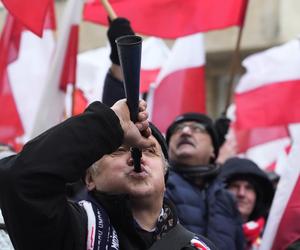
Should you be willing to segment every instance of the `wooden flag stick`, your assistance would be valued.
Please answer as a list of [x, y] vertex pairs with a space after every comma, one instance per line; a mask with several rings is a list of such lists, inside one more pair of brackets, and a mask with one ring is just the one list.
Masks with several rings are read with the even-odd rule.
[[235, 50], [233, 56], [230, 73], [229, 80], [228, 90], [227, 94], [226, 105], [226, 109], [224, 110], [228, 110], [227, 109], [231, 103], [233, 98], [234, 86], [234, 81], [235, 75], [237, 72], [240, 66], [240, 45], [242, 36], [243, 26], [239, 27], [238, 37]]
[[117, 16], [114, 10], [108, 1], [109, 0], [100, 0], [109, 17], [111, 21], [112, 21], [117, 18]]

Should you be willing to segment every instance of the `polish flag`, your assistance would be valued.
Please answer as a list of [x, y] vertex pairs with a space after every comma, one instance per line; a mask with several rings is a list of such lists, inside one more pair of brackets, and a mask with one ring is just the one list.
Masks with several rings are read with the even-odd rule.
[[19, 50], [21, 31], [22, 33], [22, 26], [11, 16], [7, 14], [6, 22], [4, 25], [3, 31], [1, 35], [0, 46], [0, 55], [1, 53], [0, 62], [0, 106], [2, 107], [0, 110], [0, 142], [13, 145], [15, 142], [15, 138], [22, 135], [24, 132], [24, 130], [21, 119], [20, 119], [17, 108], [12, 91], [9, 76], [7, 71], [8, 65], [17, 59]]
[[170, 49], [166, 45], [163, 40], [155, 37], [150, 37], [143, 42], [142, 47], [141, 71], [140, 74], [140, 92], [143, 93], [148, 92], [150, 84], [155, 82], [161, 69], [163, 65], [166, 61], [170, 53]]
[[[299, 158], [300, 147], [299, 134], [297, 137], [293, 137], [293, 144], [285, 165], [285, 170], [282, 174], [279, 182], [277, 188], [267, 222], [262, 241], [261, 250], [280, 250], [285, 249], [300, 238], [300, 224], [295, 222], [295, 219], [300, 217], [300, 195], [299, 197], [300, 180], [299, 176], [300, 172], [300, 156]], [[299, 125], [296, 125], [292, 130], [294, 129], [299, 131]]]
[[236, 148], [236, 153], [243, 157], [250, 159], [263, 169], [268, 171], [277, 169], [276, 164], [281, 154], [285, 153], [286, 149], [290, 147], [291, 141], [288, 126], [283, 126], [269, 127], [246, 129], [239, 129], [236, 125], [236, 107], [233, 103], [229, 108], [227, 112], [227, 116], [232, 120], [229, 131], [226, 137], [226, 141], [231, 141], [235, 142]]
[[38, 113], [34, 122], [34, 126], [31, 137], [35, 137], [36, 136], [45, 130], [59, 123], [64, 118], [65, 104], [65, 91], [68, 85], [74, 85], [75, 80], [77, 48], [78, 42], [78, 27], [81, 17], [84, 0], [69, 0], [66, 5], [64, 12], [63, 17], [58, 36], [57, 44], [45, 86], [39, 107]]
[[236, 109], [236, 124], [239, 129], [247, 129], [259, 127], [287, 125], [285, 124], [295, 123], [300, 121], [300, 90], [300, 42], [298, 38], [285, 44], [251, 56], [245, 59], [243, 63], [247, 70], [246, 74], [242, 77], [236, 89], [235, 97]]
[[288, 128], [285, 126], [279, 126], [275, 127], [256, 128], [245, 130], [241, 130], [235, 129], [235, 134], [238, 144], [239, 153], [240, 152], [245, 152], [251, 148], [259, 145], [267, 143], [267, 142], [279, 139], [288, 138], [289, 136], [288, 132]]
[[[104, 80], [111, 64], [109, 57], [110, 46], [100, 48], [87, 51], [79, 54], [78, 59], [77, 80], [75, 94], [75, 99], [73, 102], [73, 108], [76, 110], [74, 114], [82, 113], [88, 104], [94, 101], [101, 100], [103, 88]], [[140, 92], [143, 93], [148, 91], [149, 85], [155, 81], [160, 71], [162, 66], [166, 61], [169, 55], [170, 51], [162, 39], [151, 37], [143, 40], [142, 51], [141, 69], [140, 76], [141, 76], [140, 83]], [[101, 64], [99, 64], [99, 58], [101, 58]]]
[[287, 147], [290, 147], [291, 143], [291, 139], [288, 137], [283, 137], [285, 138], [280, 138], [265, 142], [265, 143], [254, 146], [250, 148], [245, 152], [244, 151], [243, 156], [254, 161], [258, 166], [264, 170], [267, 170], [273, 163], [278, 161], [279, 156], [283, 153], [284, 153]]
[[280, 154], [284, 153], [287, 147], [290, 147], [291, 143], [289, 132], [287, 126], [276, 126], [278, 127], [273, 127], [255, 128], [247, 130], [241, 130], [235, 129], [235, 134], [238, 146], [238, 150], [239, 154], [243, 154], [243, 156], [256, 162], [262, 169], [267, 170], [271, 170], [272, 165], [274, 165], [274, 171], [276, 166], [275, 163], [277, 161]]
[[2, 0], [3, 4], [12, 16], [29, 30], [41, 37], [43, 34], [44, 25], [48, 9], [53, 5], [53, 0], [28, 0], [24, 1], [16, 0]]
[[205, 53], [203, 43], [203, 34], [195, 34], [177, 39], [173, 46], [173, 47], [167, 61], [164, 65], [156, 81], [157, 83], [149, 93], [149, 102], [151, 117], [152, 120], [162, 132], [166, 132], [167, 128], [177, 115], [187, 112], [205, 112], [205, 73], [204, 69], [205, 59]]
[[[142, 34], [164, 38], [173, 39], [184, 36], [216, 29], [222, 29], [231, 26], [243, 24], [247, 4], [247, 0], [229, 0], [225, 1], [213, 0], [188, 0], [184, 1], [178, 0], [144, 0], [140, 1], [132, 0], [111, 0], [110, 3], [118, 16], [125, 17], [130, 20], [134, 31]], [[98, 0], [88, 0], [85, 6], [84, 13], [84, 19], [93, 22], [108, 25], [107, 14], [103, 7]]]
[[0, 141], [14, 145], [18, 149], [24, 142], [28, 140], [33, 128], [33, 121], [36, 117], [39, 104], [41, 100], [41, 95], [45, 86], [46, 77], [51, 60], [54, 48], [54, 40], [53, 31], [55, 27], [54, 7], [52, 3], [49, 8], [45, 23], [43, 34], [43, 38], [39, 38], [28, 30], [18, 21], [15, 18], [8, 14], [2, 35], [0, 49], [1, 50], [0, 83], [0, 106], [5, 108], [0, 109]]

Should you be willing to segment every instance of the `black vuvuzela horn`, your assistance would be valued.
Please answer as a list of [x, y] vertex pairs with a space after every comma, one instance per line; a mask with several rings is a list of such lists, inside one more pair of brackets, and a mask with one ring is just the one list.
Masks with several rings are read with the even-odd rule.
[[[116, 39], [117, 46], [120, 63], [124, 79], [124, 85], [127, 102], [130, 112], [130, 117], [133, 122], [136, 122], [139, 110], [138, 106], [139, 102], [140, 75], [141, 60], [142, 38], [138, 36], [132, 35], [126, 35], [128, 36], [123, 36]], [[140, 160], [142, 155], [141, 151], [137, 148], [133, 148], [131, 152], [134, 164], [134, 170], [137, 172], [141, 172], [141, 167]]]

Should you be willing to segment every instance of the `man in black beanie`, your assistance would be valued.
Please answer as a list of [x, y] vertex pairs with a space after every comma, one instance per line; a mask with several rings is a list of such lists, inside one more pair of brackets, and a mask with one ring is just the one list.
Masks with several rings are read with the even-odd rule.
[[215, 243], [219, 249], [228, 249], [235, 250], [243, 249], [244, 243], [244, 239], [242, 229], [242, 222], [233, 199], [229, 192], [225, 189], [222, 183], [216, 178], [219, 172], [219, 167], [215, 162], [218, 155], [219, 145], [216, 132], [212, 121], [207, 115], [198, 113], [186, 113], [177, 117], [167, 130], [166, 134], [166, 138], [169, 148], [169, 157], [170, 169], [167, 187], [166, 195], [176, 206], [179, 218], [182, 224], [191, 231], [205, 236]]

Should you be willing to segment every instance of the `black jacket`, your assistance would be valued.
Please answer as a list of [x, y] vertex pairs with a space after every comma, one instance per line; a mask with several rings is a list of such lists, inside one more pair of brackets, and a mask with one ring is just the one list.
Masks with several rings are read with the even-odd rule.
[[[18, 250], [61, 250], [80, 250], [87, 249], [88, 217], [87, 209], [83, 209], [83, 205], [68, 201], [65, 194], [65, 187], [66, 183], [74, 182], [84, 175], [86, 169], [105, 154], [111, 153], [121, 145], [123, 138], [123, 133], [117, 116], [103, 104], [96, 102], [89, 106], [83, 114], [69, 119], [45, 132], [25, 145], [22, 151], [17, 155], [3, 159], [0, 163], [0, 178], [1, 202], [6, 225], [14, 246]], [[136, 249], [145, 250], [145, 244], [140, 240], [134, 241], [141, 236], [133, 232], [131, 226], [134, 222], [129, 213], [119, 221], [120, 214], [115, 213], [110, 202], [92, 194], [92, 199], [87, 200], [91, 202], [96, 199], [94, 206], [95, 218], [101, 226], [96, 227], [96, 233], [104, 234], [104, 229], [109, 232], [101, 238], [109, 249], [117, 249], [116, 238], [121, 244], [120, 249]], [[100, 221], [99, 212], [103, 213]], [[174, 223], [177, 219], [174, 214]], [[134, 240], [131, 246], [131, 239]]]

